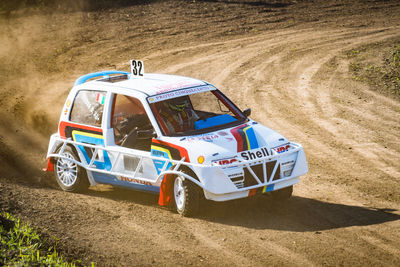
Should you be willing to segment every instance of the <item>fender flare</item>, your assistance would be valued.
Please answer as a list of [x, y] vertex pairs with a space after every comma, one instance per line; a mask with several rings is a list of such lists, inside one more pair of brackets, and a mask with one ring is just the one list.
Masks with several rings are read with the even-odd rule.
[[204, 189], [204, 185], [200, 182], [193, 170], [188, 167], [184, 165], [176, 169], [176, 165], [170, 168], [170, 169], [163, 172], [160, 175], [162, 178], [158, 203], [161, 206], [170, 206], [173, 202], [173, 182], [175, 177], [179, 175], [189, 180], [198, 186], [202, 189]]

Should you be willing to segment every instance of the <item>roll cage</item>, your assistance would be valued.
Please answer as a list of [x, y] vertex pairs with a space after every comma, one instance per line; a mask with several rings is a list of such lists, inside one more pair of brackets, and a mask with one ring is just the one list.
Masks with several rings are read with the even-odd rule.
[[[201, 180], [189, 175], [181, 170], [181, 166], [186, 166], [193, 170], [194, 167], [201, 168], [223, 169], [238, 167], [246, 169], [257, 182], [256, 184], [249, 186], [245, 186], [241, 188], [237, 188], [234, 192], [239, 192], [253, 189], [274, 184], [274, 183], [292, 179], [292, 177], [283, 177], [278, 180], [274, 179], [279, 165], [279, 158], [295, 153], [303, 149], [301, 145], [294, 143], [290, 143], [293, 149], [278, 154], [276, 153], [261, 159], [249, 160], [240, 159], [232, 164], [226, 165], [220, 165], [216, 163], [206, 164], [201, 164], [186, 162], [185, 156], [178, 160], [157, 157], [149, 155], [141, 155], [131, 152], [124, 152], [112, 147], [107, 147], [78, 142], [58, 137], [55, 137], [54, 147], [50, 151], [57, 151], [47, 155], [47, 159], [51, 160], [55, 158], [61, 158], [69, 160], [89, 171], [130, 178], [143, 182], [154, 184], [160, 183], [163, 177], [170, 174], [183, 176], [203, 189], [215, 194], [217, 193], [211, 188], [205, 187]], [[164, 161], [162, 171], [153, 179], [137, 177], [136, 175], [145, 157], [152, 160]], [[80, 154], [81, 162], [63, 156], [63, 152], [68, 145], [74, 147], [80, 155], [78, 146], [93, 150], [89, 163]], [[115, 170], [116, 163], [124, 156], [130, 156], [139, 157], [140, 159], [135, 171], [119, 171]], [[101, 169], [96, 166], [95, 162], [101, 152], [111, 152], [116, 155], [112, 162], [109, 170], [105, 169]], [[272, 172], [267, 173], [267, 163], [276, 161], [276, 163], [273, 168]], [[257, 175], [252, 167], [255, 165], [262, 166], [262, 172]], [[97, 184], [89, 175], [89, 180], [92, 185]], [[167, 167], [172, 165], [169, 169]]]

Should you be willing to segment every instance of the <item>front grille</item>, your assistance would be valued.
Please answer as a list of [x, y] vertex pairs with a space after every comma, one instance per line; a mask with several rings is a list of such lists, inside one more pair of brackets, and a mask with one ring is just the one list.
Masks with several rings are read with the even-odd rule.
[[[266, 183], [265, 178], [269, 180], [272, 174], [274, 168], [276, 164], [280, 164], [276, 162], [278, 161], [270, 161], [272, 162], [268, 162], [251, 166], [250, 167], [254, 173], [259, 179], [262, 183]], [[246, 187], [255, 185], [259, 184], [247, 168], [244, 168], [244, 179], [243, 186], [239, 188]], [[278, 165], [277, 169], [274, 176], [272, 180], [275, 181], [281, 178], [280, 175], [280, 166]], [[263, 164], [266, 164], [266, 170], [267, 178], [263, 176]], [[237, 184], [233, 181], [235, 185]]]
[[[258, 183], [251, 173], [249, 171], [247, 168], [244, 168], [244, 174], [245, 179], [244, 180], [244, 186], [246, 187], [251, 186], [259, 184]], [[255, 174], [260, 180], [263, 184], [264, 180], [263, 173], [263, 164], [260, 164], [251, 166], [250, 167]]]
[[[272, 172], [275, 166], [276, 162], [277, 161], [272, 161], [274, 162], [268, 162], [267, 165], [267, 175], [269, 178], [272, 174]], [[277, 169], [274, 176], [272, 180], [275, 181], [275, 180], [279, 180], [281, 178], [280, 175], [280, 165], [278, 165]]]

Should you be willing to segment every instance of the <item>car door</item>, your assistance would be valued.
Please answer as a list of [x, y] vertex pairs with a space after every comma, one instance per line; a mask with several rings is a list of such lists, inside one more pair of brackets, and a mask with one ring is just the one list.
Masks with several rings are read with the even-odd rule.
[[139, 189], [154, 191], [158, 190], [159, 184], [156, 184], [157, 174], [153, 161], [149, 158], [154, 130], [146, 112], [140, 100], [134, 97], [122, 94], [112, 94], [112, 107], [110, 119], [110, 123], [112, 130], [116, 150], [120, 152], [119, 156], [115, 154], [113, 157], [119, 157], [115, 164], [114, 170], [124, 175], [117, 176], [125, 185]]

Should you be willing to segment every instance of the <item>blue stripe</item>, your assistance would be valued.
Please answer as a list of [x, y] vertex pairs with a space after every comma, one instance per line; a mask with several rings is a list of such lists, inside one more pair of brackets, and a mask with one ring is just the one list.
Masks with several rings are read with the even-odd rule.
[[250, 149], [260, 148], [259, 147], [258, 142], [253, 128], [251, 127], [246, 130], [247, 137], [250, 143], [249, 146], [250, 144]]
[[87, 80], [99, 77], [107, 78], [110, 76], [108, 75], [116, 74], [120, 74], [129, 75], [129, 73], [128, 72], [120, 71], [111, 70], [107, 71], [104, 71], [92, 73], [87, 74], [82, 76], [76, 80], [74, 86], [76, 86], [85, 83]]
[[[74, 133], [75, 140], [74, 141], [83, 143], [87, 143], [92, 144], [104, 146], [104, 142], [103, 138], [97, 138], [77, 133]], [[104, 161], [102, 162], [97, 160], [93, 162], [96, 167], [96, 168], [101, 169], [111, 170], [112, 164], [109, 157], [107, 152], [104, 150], [102, 150], [103, 153], [103, 157]], [[91, 159], [87, 153], [84, 147], [85, 146], [78, 145], [79, 148], [84, 156], [87, 163], [90, 163]], [[92, 151], [94, 150], [90, 148]]]

